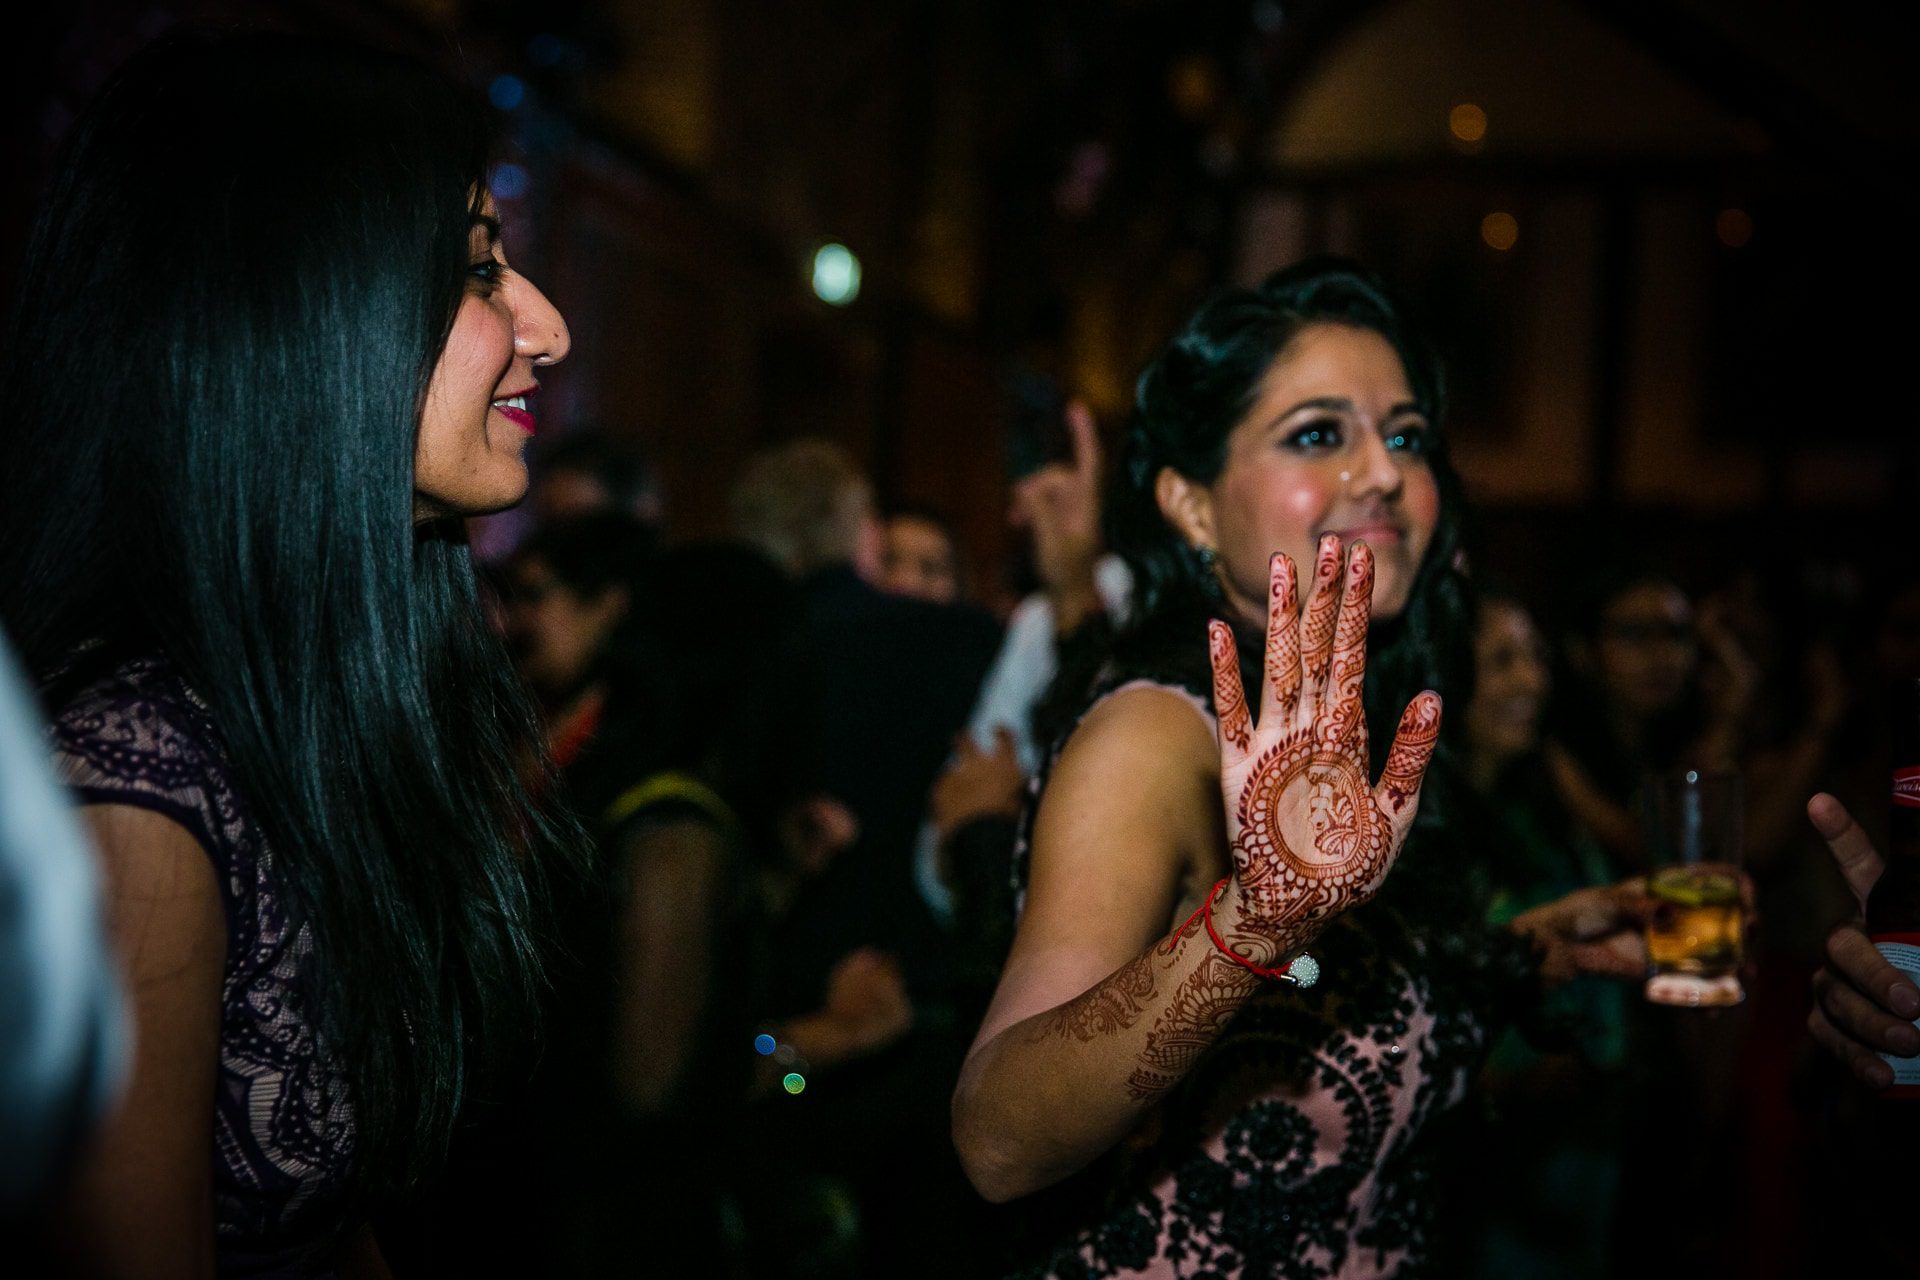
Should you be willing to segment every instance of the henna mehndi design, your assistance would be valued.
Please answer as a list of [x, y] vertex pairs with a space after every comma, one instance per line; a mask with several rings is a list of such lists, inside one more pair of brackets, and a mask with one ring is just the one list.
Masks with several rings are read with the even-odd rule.
[[1135, 1025], [1157, 989], [1157, 972], [1183, 939], [1196, 933], [1201, 914], [1197, 912], [1152, 950], [1132, 961], [1077, 998], [1049, 1012], [1035, 1027], [1032, 1039], [1036, 1041], [1051, 1036], [1089, 1041], [1097, 1036], [1126, 1030]]
[[1339, 600], [1340, 543], [1337, 537], [1328, 534], [1321, 539], [1317, 556], [1313, 590], [1298, 622], [1302, 669], [1307, 689], [1316, 694], [1324, 687], [1334, 638]]
[[1216, 716], [1221, 736], [1242, 751], [1248, 750], [1252, 732], [1251, 719], [1239, 676], [1231, 629], [1226, 623], [1216, 620], [1209, 624], [1209, 641], [1215, 675]]
[[1178, 1081], [1217, 1037], [1258, 981], [1247, 971], [1216, 954], [1208, 954], [1181, 983], [1150, 1030], [1146, 1044], [1138, 1056], [1138, 1065], [1126, 1080], [1129, 1096], [1138, 1102], [1150, 1100]]
[[1275, 639], [1268, 645], [1265, 656], [1266, 701], [1262, 711], [1263, 717], [1273, 712], [1290, 718], [1297, 712], [1301, 693], [1301, 640], [1295, 621], [1299, 612], [1296, 572], [1292, 560], [1283, 554], [1275, 554], [1270, 565], [1271, 579], [1268, 634]]
[[1417, 799], [1426, 765], [1434, 749], [1440, 726], [1441, 708], [1439, 699], [1431, 694], [1423, 694], [1415, 699], [1404, 711], [1380, 779], [1379, 790], [1386, 798], [1396, 818]]
[[[1369, 785], [1369, 746], [1362, 699], [1373, 574], [1372, 554], [1362, 543], [1354, 545], [1342, 576], [1339, 540], [1329, 537], [1321, 541], [1314, 594], [1297, 620], [1289, 612], [1295, 590], [1291, 565], [1281, 556], [1273, 561], [1266, 668], [1270, 685], [1259, 725], [1252, 727], [1245, 746], [1223, 734], [1222, 776], [1235, 876], [1242, 901], [1241, 925], [1282, 953], [1303, 948], [1327, 920], [1377, 893], [1399, 849], [1439, 730], [1439, 699], [1429, 692], [1409, 704], [1377, 791]], [[1218, 643], [1226, 629], [1217, 623], [1211, 648], [1217, 689], [1238, 689], [1236, 655]], [[1303, 684], [1295, 700], [1289, 672], [1297, 651]]]
[[1112, 1034], [1129, 1029], [1139, 1020], [1145, 1005], [1156, 993], [1155, 953], [1148, 953], [1133, 960], [1102, 982], [1071, 1001], [1051, 1011], [1035, 1028], [1032, 1039], [1036, 1041], [1052, 1036], [1087, 1042], [1098, 1036]]

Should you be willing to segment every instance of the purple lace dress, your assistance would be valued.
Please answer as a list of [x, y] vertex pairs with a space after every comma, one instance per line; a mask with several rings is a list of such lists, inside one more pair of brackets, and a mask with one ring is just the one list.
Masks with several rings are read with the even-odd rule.
[[75, 696], [57, 713], [51, 732], [56, 761], [79, 802], [130, 805], [162, 813], [187, 829], [202, 844], [218, 878], [227, 920], [220, 1045], [211, 1152], [218, 1270], [223, 1277], [292, 1277], [327, 1276], [347, 1226], [346, 1184], [354, 1146], [354, 1125], [341, 1072], [317, 1046], [303, 973], [311, 948], [306, 930], [290, 931], [275, 885], [273, 858], [234, 783], [218, 737], [202, 703], [166, 663], [152, 658], [125, 663]]
[[[1424, 944], [1393, 915], [1376, 907], [1342, 916], [1311, 947], [1326, 975], [1310, 990], [1273, 983], [1242, 1007], [1214, 1045], [1118, 1149], [1048, 1197], [1043, 1245], [1020, 1277], [1165, 1277], [1323, 1280], [1426, 1275], [1436, 1186], [1432, 1127], [1462, 1099], [1482, 1053], [1486, 1031], [1478, 1014], [1425, 978]], [[1014, 862], [1017, 890], [1024, 895], [1033, 804], [1029, 803]], [[1149, 685], [1181, 696], [1215, 728], [1206, 702], [1177, 686], [1135, 680], [1108, 692]], [[1182, 903], [1167, 925], [1171, 931], [1200, 903]]]

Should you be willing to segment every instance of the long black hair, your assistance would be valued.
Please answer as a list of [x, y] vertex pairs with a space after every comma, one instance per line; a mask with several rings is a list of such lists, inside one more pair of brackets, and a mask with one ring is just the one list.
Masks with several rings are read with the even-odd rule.
[[541, 985], [543, 882], [576, 859], [577, 833], [530, 802], [526, 782], [539, 767], [531, 710], [479, 608], [467, 544], [457, 520], [415, 525], [412, 462], [425, 391], [461, 303], [491, 142], [485, 109], [441, 76], [393, 55], [276, 33], [186, 31], [161, 39], [118, 73], [74, 130], [32, 235], [0, 370], [8, 411], [0, 430], [0, 616], [42, 679], [84, 654], [163, 652], [206, 703], [242, 792], [273, 849], [275, 880], [313, 944], [308, 975], [323, 1049], [343, 1062], [356, 1110], [356, 1176], [369, 1191], [412, 1181], [443, 1150], [471, 1070], [497, 1049], [527, 1043]]

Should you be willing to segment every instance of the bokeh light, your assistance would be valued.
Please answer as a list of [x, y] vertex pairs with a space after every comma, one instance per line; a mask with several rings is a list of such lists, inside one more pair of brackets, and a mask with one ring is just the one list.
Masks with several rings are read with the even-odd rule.
[[861, 267], [857, 258], [845, 245], [830, 243], [820, 247], [814, 256], [812, 268], [812, 287], [817, 296], [829, 304], [843, 306], [852, 302], [858, 295], [861, 284]]
[[1486, 113], [1480, 106], [1472, 103], [1462, 103], [1453, 107], [1449, 115], [1449, 129], [1454, 138], [1464, 143], [1477, 144], [1483, 141], [1487, 132], [1488, 120]]
[[519, 199], [527, 194], [531, 187], [530, 175], [523, 165], [509, 162], [496, 166], [489, 179], [489, 189], [497, 200], [508, 201]]
[[755, 1051], [762, 1056], [771, 1056], [777, 1047], [777, 1042], [773, 1036], [763, 1033], [755, 1037], [754, 1044]]
[[1742, 248], [1750, 242], [1754, 233], [1754, 221], [1745, 210], [1738, 208], [1729, 208], [1721, 211], [1716, 219], [1715, 228], [1718, 239], [1728, 248]]
[[1519, 231], [1517, 220], [1509, 213], [1502, 211], [1488, 213], [1482, 220], [1480, 230], [1482, 239], [1489, 247], [1502, 252], [1512, 249], [1517, 242]]
[[798, 1095], [806, 1088], [806, 1082], [804, 1076], [796, 1072], [792, 1072], [783, 1077], [782, 1086], [789, 1095]]
[[526, 97], [527, 87], [524, 81], [508, 72], [495, 77], [489, 85], [488, 96], [492, 104], [501, 111], [512, 111], [518, 108]]

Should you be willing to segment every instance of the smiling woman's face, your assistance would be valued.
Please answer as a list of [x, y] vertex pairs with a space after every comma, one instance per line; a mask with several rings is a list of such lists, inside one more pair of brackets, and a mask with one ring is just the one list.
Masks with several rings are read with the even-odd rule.
[[1228, 437], [1225, 466], [1210, 485], [1185, 488], [1185, 501], [1163, 495], [1163, 509], [1191, 544], [1217, 552], [1219, 579], [1230, 607], [1252, 626], [1265, 625], [1270, 556], [1282, 551], [1308, 576], [1322, 534], [1337, 533], [1345, 544], [1364, 540], [1374, 552], [1376, 571], [1372, 610], [1375, 619], [1396, 617], [1406, 606], [1414, 579], [1435, 533], [1441, 500], [1426, 456], [1432, 429], [1416, 406], [1403, 365], [1391, 344], [1372, 330], [1321, 322], [1307, 326], [1277, 355], [1258, 386], [1256, 402]]
[[469, 283], [430, 381], [416, 442], [414, 489], [416, 518], [485, 514], [513, 506], [525, 496], [529, 481], [523, 453], [536, 425], [528, 398], [538, 387], [535, 369], [560, 362], [567, 355], [571, 341], [564, 320], [543, 294], [506, 264], [490, 197], [471, 231]]

